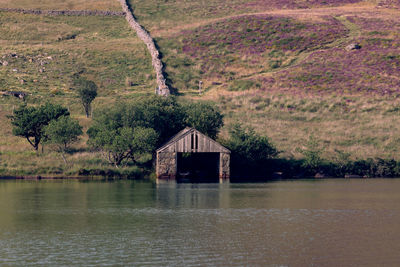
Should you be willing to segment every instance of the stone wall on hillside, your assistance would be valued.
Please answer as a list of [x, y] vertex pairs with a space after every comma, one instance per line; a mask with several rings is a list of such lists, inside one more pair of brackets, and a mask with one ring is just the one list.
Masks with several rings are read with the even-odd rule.
[[29, 9], [7, 8], [0, 8], [0, 12], [12, 12], [25, 14], [44, 15], [55, 16], [59, 15], [74, 16], [125, 16], [128, 22], [132, 29], [136, 31], [138, 37], [146, 44], [147, 48], [150, 53], [152, 60], [152, 65], [156, 74], [156, 79], [157, 85], [156, 94], [164, 96], [168, 96], [170, 94], [170, 90], [166, 83], [166, 81], [163, 70], [164, 67], [160, 58], [160, 54], [155, 44], [153, 39], [150, 35], [136, 20], [126, 0], [119, 0], [122, 6], [123, 12], [117, 11], [84, 10], [35, 10]]
[[164, 76], [163, 69], [163, 65], [160, 56], [159, 52], [152, 38], [148, 32], [137, 22], [133, 14], [128, 5], [127, 0], [119, 0], [122, 6], [124, 13], [126, 14], [126, 18], [130, 26], [136, 31], [137, 35], [146, 45], [151, 55], [152, 59], [152, 64], [155, 71], [158, 89], [156, 91], [157, 94], [164, 96], [168, 96], [170, 93], [170, 89], [166, 84], [166, 80]]
[[0, 12], [11, 12], [24, 14], [43, 15], [56, 16], [60, 15], [71, 16], [126, 16], [125, 12], [117, 11], [113, 11], [91, 10], [42, 10], [30, 9], [8, 8], [0, 8]]

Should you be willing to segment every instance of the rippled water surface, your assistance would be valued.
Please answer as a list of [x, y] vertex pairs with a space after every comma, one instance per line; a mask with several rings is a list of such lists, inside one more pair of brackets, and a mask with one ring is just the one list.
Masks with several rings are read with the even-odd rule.
[[333, 180], [272, 182], [264, 184], [156, 184], [130, 181], [112, 182], [45, 181], [0, 181], [0, 265], [75, 266], [107, 265], [172, 266], [333, 266], [400, 266], [400, 179], [388, 180]]

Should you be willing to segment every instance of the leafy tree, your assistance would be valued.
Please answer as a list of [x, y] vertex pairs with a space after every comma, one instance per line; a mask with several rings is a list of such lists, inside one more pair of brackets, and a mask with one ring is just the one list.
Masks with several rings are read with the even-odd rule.
[[85, 111], [86, 117], [89, 117], [91, 113], [91, 104], [96, 97], [97, 95], [97, 91], [98, 87], [97, 86], [94, 82], [81, 77], [74, 80], [74, 87], [78, 88], [78, 93]]
[[142, 158], [145, 154], [152, 153], [156, 145], [159, 136], [154, 129], [144, 126], [144, 121], [141, 125], [137, 122], [138, 118], [129, 119], [132, 107], [125, 104], [120, 104], [110, 109], [106, 109], [95, 113], [93, 126], [88, 130], [89, 140], [88, 142], [91, 147], [101, 150], [109, 162], [118, 167], [124, 160], [129, 159], [135, 162]]
[[50, 123], [50, 121], [54, 120], [62, 116], [69, 116], [69, 111], [65, 108], [59, 105], [47, 103], [39, 107], [30, 107], [23, 105], [14, 111], [13, 115], [9, 117], [11, 120], [11, 124], [14, 126], [12, 131], [15, 136], [25, 137], [32, 146], [37, 151], [41, 141], [44, 136], [43, 132], [43, 128]]
[[187, 126], [193, 127], [207, 135], [213, 138], [215, 138], [223, 124], [223, 116], [215, 106], [210, 103], [198, 103], [182, 104], [178, 103], [174, 97], [163, 98], [155, 96], [141, 99], [126, 104], [126, 119], [131, 127], [141, 126], [154, 129], [159, 135], [157, 145], [162, 144], [172, 136]]
[[57, 119], [51, 121], [48, 125], [44, 127], [45, 143], [52, 144], [56, 146], [58, 152], [60, 152], [66, 165], [67, 163], [66, 159], [64, 155], [69, 145], [78, 140], [78, 137], [83, 134], [82, 130], [82, 126], [80, 126], [78, 121], [72, 119], [68, 116], [62, 116]]
[[250, 179], [254, 179], [265, 178], [266, 174], [267, 173], [272, 171], [271, 165], [272, 163], [272, 159], [278, 155], [278, 151], [266, 136], [260, 136], [251, 128], [245, 128], [236, 123], [229, 130], [230, 138], [222, 143], [231, 150], [231, 167], [232, 175], [236, 177], [247, 177]]
[[111, 108], [106, 108], [99, 110], [94, 113], [94, 121], [92, 126], [88, 131], [90, 145], [104, 152], [110, 162], [117, 166], [124, 160], [129, 159], [135, 162], [147, 155], [153, 152], [155, 148], [163, 143], [175, 134], [187, 126], [201, 127], [200, 131], [203, 131], [210, 136], [215, 136], [222, 124], [222, 115], [210, 104], [191, 105], [195, 110], [205, 111], [198, 114], [204, 113], [196, 121], [196, 112], [190, 113], [188, 106], [185, 107], [178, 103], [174, 97], [146, 97], [127, 103], [119, 103]]
[[264, 136], [257, 135], [253, 128], [244, 128], [238, 124], [234, 124], [229, 131], [230, 135], [230, 139], [226, 142], [226, 146], [232, 151], [232, 154], [239, 158], [244, 162], [256, 163], [268, 159], [272, 158], [278, 155], [278, 150], [270, 143], [268, 138]]
[[184, 120], [185, 124], [195, 128], [201, 132], [204, 133], [210, 137], [215, 139], [220, 129], [223, 125], [223, 116], [215, 106], [209, 103], [200, 102], [194, 103], [184, 105], [185, 118]]
[[157, 142], [158, 136], [154, 129], [150, 128], [136, 127], [134, 130], [133, 134], [134, 136], [131, 143], [131, 158], [134, 162], [138, 162], [138, 160], [142, 157], [147, 154], [151, 154], [156, 147], [155, 146]]
[[111, 128], [103, 125], [95, 129], [93, 127], [88, 133], [90, 138], [88, 143], [93, 147], [99, 149], [104, 153], [108, 161], [117, 167], [126, 159], [130, 159], [137, 163], [140, 158], [154, 150], [158, 135], [153, 129], [140, 127], [133, 128], [127, 127], [123, 127]]
[[169, 98], [154, 96], [152, 97], [148, 97], [131, 102], [125, 104], [125, 109], [124, 120], [126, 124], [133, 128], [137, 127], [152, 128], [158, 133], [159, 137], [157, 141], [157, 145], [162, 144], [172, 136], [185, 127], [184, 120], [184, 112], [181, 106], [174, 97], [167, 97]]

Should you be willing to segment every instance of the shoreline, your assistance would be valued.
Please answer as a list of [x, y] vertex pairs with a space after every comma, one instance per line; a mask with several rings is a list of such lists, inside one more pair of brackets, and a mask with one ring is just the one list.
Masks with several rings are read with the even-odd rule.
[[[150, 176], [144, 176], [140, 178], [136, 177], [131, 177], [103, 176], [69, 176], [65, 175], [61, 176], [54, 176], [48, 175], [44, 176], [40, 175], [0, 175], [0, 180], [29, 180], [33, 181], [48, 180], [107, 180], [111, 181], [116, 180], [146, 180], [150, 181], [152, 180]], [[356, 180], [365, 179], [399, 179], [400, 177], [365, 177], [353, 175], [347, 175], [343, 177], [328, 177], [330, 176], [322, 177], [312, 177], [314, 176], [306, 177], [298, 177], [276, 178], [276, 177], [252, 179], [232, 179], [231, 183], [241, 183], [245, 182], [252, 183], [257, 183], [264, 182], [282, 180], [280, 181], [289, 180], [311, 180], [309, 179], [316, 180], [339, 179], [358, 179]]]

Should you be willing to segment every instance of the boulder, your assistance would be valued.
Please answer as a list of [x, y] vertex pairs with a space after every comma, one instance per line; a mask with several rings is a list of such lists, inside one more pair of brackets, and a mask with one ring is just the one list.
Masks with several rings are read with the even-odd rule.
[[7, 91], [2, 94], [7, 95], [13, 96], [18, 98], [23, 99], [26, 97], [26, 93], [18, 91]]
[[362, 48], [361, 47], [360, 45], [356, 43], [352, 43], [352, 44], [347, 45], [345, 49], [348, 51], [354, 50], [358, 50]]

